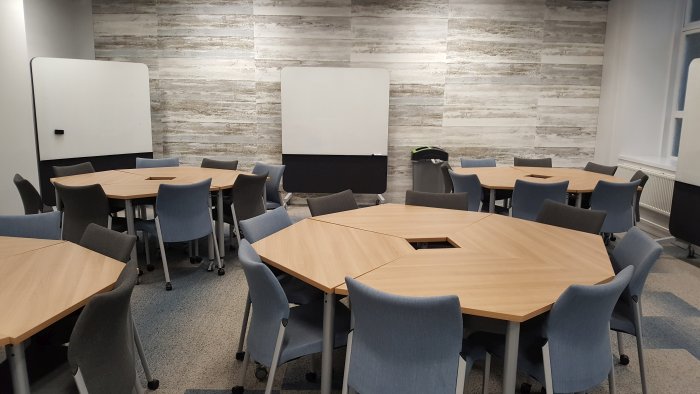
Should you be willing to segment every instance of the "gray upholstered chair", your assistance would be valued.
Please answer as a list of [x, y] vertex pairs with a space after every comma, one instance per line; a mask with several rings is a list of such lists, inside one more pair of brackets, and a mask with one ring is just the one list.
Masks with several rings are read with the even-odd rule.
[[419, 192], [408, 190], [407, 189], [405, 197], [405, 204], [409, 205], [458, 210], [469, 210], [469, 198], [468, 193], [441, 193]]
[[52, 212], [53, 208], [44, 204], [40, 195], [34, 186], [29, 181], [25, 179], [19, 174], [15, 174], [13, 181], [20, 195], [22, 201], [25, 214], [33, 214], [45, 212]]
[[[245, 274], [253, 307], [252, 315], [246, 350], [240, 377], [240, 385], [233, 388], [232, 393], [242, 393], [247, 366], [250, 359], [270, 368], [265, 393], [270, 394], [278, 366], [300, 357], [321, 352], [323, 344], [323, 300], [290, 308], [288, 300], [279, 282], [268, 266], [262, 263], [258, 255], [246, 240], [242, 240], [239, 249], [239, 258]], [[340, 347], [346, 344], [350, 323], [350, 318], [347, 308], [338, 303], [335, 310], [334, 333], [334, 346]]]
[[94, 223], [107, 228], [111, 228], [121, 231], [126, 231], [126, 224], [124, 218], [115, 218], [110, 215], [110, 208], [109, 201], [102, 187], [98, 184], [83, 186], [67, 186], [56, 184], [57, 194], [61, 202], [61, 209], [63, 213], [63, 224], [62, 235], [63, 239], [76, 243], [79, 242], [88, 224]]
[[231, 205], [224, 204], [224, 221], [230, 225], [231, 246], [233, 247], [233, 235], [235, 231], [237, 243], [240, 243], [241, 237], [246, 235], [241, 233], [239, 225], [240, 221], [248, 219], [262, 214], [266, 212], [265, 193], [267, 174], [253, 175], [239, 174], [234, 183], [229, 194]]
[[171, 167], [179, 167], [179, 158], [165, 158], [157, 159], [143, 158], [137, 157], [135, 161], [135, 168], [148, 168]]
[[552, 158], [528, 158], [514, 157], [514, 166], [527, 167], [552, 167]]
[[232, 160], [228, 161], [212, 159], [207, 158], [203, 158], [201, 164], [201, 168], [223, 169], [228, 170], [237, 170], [238, 164], [238, 160]]
[[133, 289], [137, 279], [137, 271], [135, 262], [130, 262], [123, 270], [113, 290], [93, 296], [84, 308], [78, 319], [72, 332], [68, 349], [68, 362], [80, 393], [103, 393], [108, 394], [139, 393], [144, 392], [138, 381], [136, 369], [133, 323], [131, 317], [130, 302]]
[[604, 233], [616, 233], [625, 232], [633, 226], [635, 222], [634, 213], [634, 201], [640, 180], [626, 183], [619, 183], [609, 182], [601, 180], [596, 185], [591, 197], [591, 209], [606, 212], [607, 216], [601, 230]]
[[[547, 393], [565, 393], [584, 392], [598, 385], [608, 377], [610, 392], [614, 394], [614, 372], [609, 332], [610, 328], [609, 321], [615, 304], [633, 275], [633, 268], [630, 267], [618, 273], [614, 279], [608, 283], [590, 286], [573, 285], [566, 289], [554, 304], [548, 315], [524, 325], [520, 335], [518, 362], [518, 370], [524, 372], [544, 385]], [[483, 346], [486, 350], [486, 375], [489, 369], [491, 354], [503, 357], [505, 337], [498, 334], [477, 333], [468, 338], [467, 347]], [[483, 380], [488, 383], [488, 375]]]
[[[492, 158], [478, 159], [469, 159], [461, 158], [460, 163], [462, 168], [494, 167], [496, 167], [496, 160]], [[495, 190], [495, 201], [504, 200], [505, 201], [503, 206], [495, 205], [496, 213], [504, 213], [508, 211], [508, 200], [512, 198], [512, 190]], [[488, 211], [490, 196], [490, 191], [483, 188], [481, 194], [482, 210]], [[471, 203], [469, 208], [472, 208]]]
[[539, 212], [536, 218], [537, 222], [584, 232], [598, 235], [606, 216], [605, 212], [574, 207], [547, 199], [543, 203]]
[[79, 245], [98, 253], [126, 263], [130, 260], [130, 255], [136, 241], [136, 236], [114, 231], [90, 222], [87, 226], [79, 242]]
[[[263, 214], [246, 220], [242, 220], [239, 224], [246, 240], [250, 243], [254, 243], [287, 227], [291, 226], [293, 223], [284, 207], [279, 207]], [[323, 293], [319, 290], [277, 269], [271, 267], [271, 269], [279, 281], [290, 303], [300, 305], [307, 304], [315, 300], [322, 299]], [[236, 357], [239, 361], [244, 358], [243, 345], [246, 333], [251, 304], [250, 297], [246, 296], [247, 299], [238, 347]]]
[[492, 158], [478, 159], [470, 159], [460, 158], [460, 163], [462, 168], [490, 167], [496, 167], [496, 160]]
[[631, 228], [614, 249], [611, 255], [614, 270], [618, 272], [630, 266], [634, 266], [634, 273], [627, 288], [622, 294], [615, 307], [610, 323], [612, 330], [617, 331], [617, 339], [621, 365], [629, 364], [629, 357], [624, 353], [622, 337], [622, 333], [633, 335], [636, 339], [642, 387], [643, 394], [647, 393], [645, 366], [642, 341], [642, 317], [641, 298], [645, 282], [649, 272], [662, 253], [662, 247], [645, 233], [637, 228]]
[[90, 162], [85, 162], [73, 165], [61, 166], [52, 166], [55, 177], [62, 177], [67, 176], [78, 175], [88, 173], [94, 173], [95, 169]]
[[0, 216], [0, 236], [17, 237], [45, 239], [52, 239], [56, 240], [61, 239], [61, 213], [57, 211], [53, 212], [42, 213], [31, 215], [18, 215]]
[[592, 172], [612, 176], [614, 175], [617, 169], [617, 166], [608, 166], [599, 164], [592, 162], [588, 162], [584, 168], [584, 171]]
[[640, 170], [638, 170], [633, 175], [629, 181], [634, 181], [639, 180], [640, 182], [638, 186], [639, 187], [636, 193], [635, 204], [635, 218], [636, 222], [640, 222], [640, 210], [639, 206], [641, 198], [642, 193], [646, 183], [648, 181], [649, 177], [647, 174]]
[[388, 294], [369, 287], [350, 277], [346, 277], [353, 318], [353, 326], [348, 337], [343, 388], [343, 393], [347, 393], [349, 389], [365, 394], [396, 393], [463, 393], [466, 373], [471, 367], [471, 360], [465, 360], [460, 354], [462, 347], [462, 316], [459, 299], [455, 296], [427, 297], [407, 297]]
[[[183, 242], [197, 240], [215, 233], [211, 207], [210, 190], [211, 178], [194, 184], [178, 185], [163, 184], [159, 185], [158, 194], [156, 198], [156, 215], [155, 220], [140, 220], [136, 222], [137, 229], [153, 234], [157, 233], [166, 283], [166, 290], [173, 290], [168, 269], [164, 243], [169, 242]], [[219, 252], [216, 237], [212, 236], [219, 275], [225, 274]], [[209, 265], [208, 270], [212, 271], [214, 263], [212, 260]]]
[[454, 189], [454, 186], [450, 175], [451, 167], [448, 162], [444, 162], [440, 164], [440, 169], [443, 180], [444, 189], [443, 192], [446, 193], [452, 193]]
[[351, 190], [348, 189], [343, 191], [325, 196], [320, 197], [308, 198], [307, 201], [311, 216], [316, 216], [334, 213], [348, 210], [359, 209]]
[[478, 176], [474, 174], [458, 174], [451, 170], [448, 170], [454, 193], [467, 193], [468, 199], [468, 207], [470, 211], [479, 211], [482, 195], [482, 188]]
[[283, 174], [286, 166], [284, 165], [275, 165], [258, 162], [256, 162], [251, 173], [258, 175], [267, 174], [266, 189], [266, 209], [270, 210], [282, 206], [283, 202], [280, 196], [280, 186]]
[[517, 218], [534, 221], [540, 211], [545, 200], [549, 199], [558, 202], [565, 203], [567, 198], [568, 181], [549, 183], [531, 182], [517, 179], [513, 190], [512, 211], [512, 216]]

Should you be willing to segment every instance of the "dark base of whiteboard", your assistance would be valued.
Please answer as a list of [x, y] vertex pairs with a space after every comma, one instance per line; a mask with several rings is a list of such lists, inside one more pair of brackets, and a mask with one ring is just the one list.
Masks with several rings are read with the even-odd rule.
[[135, 157], [152, 158], [154, 153], [150, 152], [138, 153], [113, 155], [74, 158], [51, 160], [39, 161], [38, 165], [39, 169], [40, 187], [40, 192], [44, 203], [51, 206], [55, 205], [55, 191], [49, 179], [54, 177], [53, 166], [64, 166], [77, 164], [90, 161], [96, 171], [102, 171], [120, 169], [135, 168]]
[[674, 188], [669, 225], [669, 231], [675, 237], [692, 244], [696, 245], [700, 245], [700, 186], [693, 185], [676, 181], [674, 184]]
[[301, 155], [283, 154], [283, 162], [286, 166], [283, 178], [283, 189], [288, 192], [297, 193], [334, 193], [350, 188], [354, 193], [371, 194], [380, 194], [385, 192], [387, 187], [387, 167], [388, 163], [387, 156]]

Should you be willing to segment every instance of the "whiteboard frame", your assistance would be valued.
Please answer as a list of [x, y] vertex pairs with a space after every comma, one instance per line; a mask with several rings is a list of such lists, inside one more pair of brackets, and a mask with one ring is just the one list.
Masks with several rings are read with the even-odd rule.
[[700, 187], [700, 111], [690, 109], [695, 109], [700, 108], [700, 59], [696, 59], [691, 62], [689, 67], [686, 92], [684, 117], [682, 125], [678, 156], [675, 177], [676, 181], [682, 182]]

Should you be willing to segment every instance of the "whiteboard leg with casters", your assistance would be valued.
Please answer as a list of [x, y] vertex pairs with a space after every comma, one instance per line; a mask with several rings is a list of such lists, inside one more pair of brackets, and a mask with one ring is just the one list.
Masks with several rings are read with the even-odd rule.
[[30, 394], [30, 386], [27, 371], [26, 360], [24, 350], [24, 343], [16, 345], [5, 345], [6, 355], [10, 365], [11, 377], [15, 394]]
[[218, 239], [219, 253], [222, 259], [225, 257], [224, 226], [223, 201], [223, 190], [219, 190], [217, 196], [217, 217], [216, 226]]
[[321, 394], [331, 394], [332, 369], [332, 356], [334, 344], [334, 335], [335, 295], [332, 293], [324, 293], [324, 305], [323, 328], [322, 366], [321, 379]]
[[377, 194], [377, 196], [376, 205], [380, 205], [386, 203], [386, 201], [382, 194]]
[[495, 189], [490, 189], [489, 193], [490, 198], [489, 199], [489, 213], [494, 213], [495, 211]]

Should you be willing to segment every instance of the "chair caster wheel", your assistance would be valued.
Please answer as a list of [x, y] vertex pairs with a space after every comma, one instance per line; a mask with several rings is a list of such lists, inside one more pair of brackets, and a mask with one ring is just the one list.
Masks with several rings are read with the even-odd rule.
[[225, 273], [225, 272], [224, 268], [219, 268], [218, 270], [218, 274], [219, 276], [223, 276]]
[[616, 241], [617, 238], [616, 237], [613, 233], [611, 233], [610, 238], [611, 241]]
[[628, 365], [630, 360], [629, 361], [629, 357], [626, 355], [622, 354], [621, 356], [620, 354], [620, 364], [623, 365]]
[[244, 359], [245, 353], [246, 352], [237, 352], [235, 356], [236, 360], [241, 361]]
[[146, 268], [148, 269], [146, 270], [150, 272], [152, 271], [156, 268], [155, 267], [153, 264], [148, 264]]
[[244, 393], [244, 388], [241, 386], [234, 386], [231, 390], [232, 394], [240, 394]]
[[255, 376], [257, 380], [261, 382], [265, 380], [267, 378], [268, 374], [268, 372], [266, 368], [262, 366], [258, 366], [255, 371]]
[[526, 394], [530, 393], [532, 388], [531, 384], [527, 383], [522, 383], [520, 387], [520, 393]]
[[166, 287], [165, 285], [166, 291], [168, 291], [172, 290], [172, 286], [171, 282], [166, 282]]
[[159, 380], [157, 379], [153, 379], [155, 380], [148, 381], [147, 386], [149, 390], [157, 390], [159, 386]]
[[317, 374], [313, 372], [307, 372], [305, 375], [306, 381], [309, 382], [316, 382], [317, 378]]
[[142, 268], [137, 268], [138, 274], [138, 276], [141, 276], [143, 273], [144, 272], [140, 269]]

